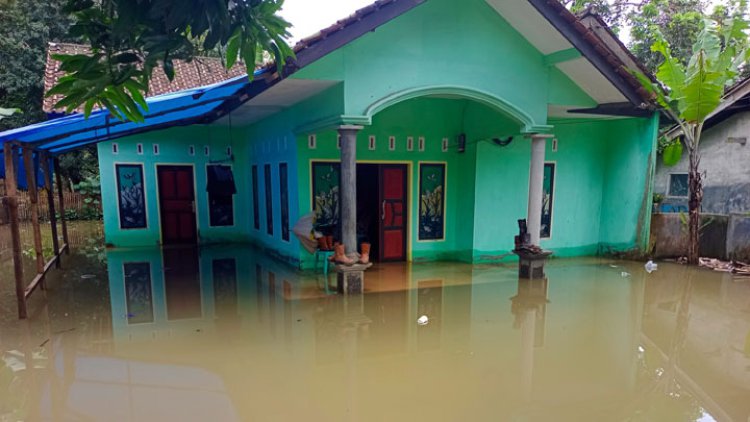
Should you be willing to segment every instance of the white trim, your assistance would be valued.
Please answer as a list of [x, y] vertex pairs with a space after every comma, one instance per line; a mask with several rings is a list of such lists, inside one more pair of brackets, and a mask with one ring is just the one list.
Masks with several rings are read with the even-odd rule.
[[394, 136], [389, 136], [389, 141], [388, 147], [389, 151], [395, 151], [396, 147], [396, 137]]
[[210, 155], [210, 146], [208, 145], [204, 145], [203, 149], [204, 151], [204, 156], [209, 157]]
[[160, 155], [160, 147], [158, 143], [156, 143], [152, 145], [153, 150], [153, 154], [156, 156]]
[[143, 144], [141, 143], [137, 143], [136, 145], [136, 149], [137, 155], [143, 155], [144, 153]]
[[193, 145], [189, 145], [189, 146], [188, 150], [189, 156], [195, 156], [195, 146]]
[[117, 142], [113, 142], [111, 145], [112, 151], [110, 152], [114, 155], [118, 155], [119, 153], [119, 145]]
[[413, 151], [414, 147], [414, 138], [413, 136], [409, 136], [406, 141], [407, 147], [406, 145], [407, 151]]
[[420, 136], [418, 139], [418, 151], [420, 152], [424, 152], [426, 147], [425, 145], [426, 143], [425, 138], [424, 136]]
[[377, 145], [376, 142], [376, 136], [374, 135], [370, 135], [368, 138], [368, 149], [372, 151], [376, 150]]
[[446, 152], [448, 151], [449, 141], [449, 137], [448, 139], [447, 137], [442, 139], [442, 147], [441, 145], [442, 152]]
[[308, 149], [316, 149], [317, 145], [317, 138], [315, 134], [310, 134], [308, 137]]

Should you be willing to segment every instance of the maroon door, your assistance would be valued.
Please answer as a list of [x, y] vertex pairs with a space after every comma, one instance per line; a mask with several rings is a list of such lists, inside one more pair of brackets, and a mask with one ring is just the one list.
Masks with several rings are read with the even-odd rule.
[[162, 236], [162, 244], [185, 244], [196, 243], [197, 239], [194, 193], [193, 170], [191, 166], [157, 166]]
[[406, 247], [407, 201], [407, 165], [381, 165], [379, 170], [381, 218], [380, 231], [380, 261], [404, 261], [406, 257]]

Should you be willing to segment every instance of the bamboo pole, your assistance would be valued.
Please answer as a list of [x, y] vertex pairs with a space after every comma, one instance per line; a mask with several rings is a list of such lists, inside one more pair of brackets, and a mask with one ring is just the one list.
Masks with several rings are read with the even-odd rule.
[[65, 214], [65, 206], [64, 201], [62, 181], [59, 160], [56, 156], [54, 162], [54, 170], [58, 192], [59, 199], [60, 213], [60, 217], [62, 229], [63, 240], [66, 254], [69, 254], [70, 249], [70, 245], [68, 235], [66, 219]]
[[45, 176], [45, 185], [47, 192], [48, 209], [53, 245], [53, 253], [57, 258], [55, 264], [56, 268], [60, 268], [61, 264], [60, 255], [60, 250], [57, 227], [57, 219], [55, 213], [55, 209], [53, 189], [52, 175], [48, 156], [45, 152], [40, 158]]
[[39, 223], [38, 194], [36, 175], [33, 159], [33, 149], [29, 147], [22, 147], [27, 184], [31, 205], [31, 220], [33, 231], [34, 245], [36, 260], [37, 274], [42, 274], [44, 271], [45, 262], [43, 254], [43, 248], [41, 234], [41, 228]]
[[7, 141], [4, 145], [5, 173], [5, 179], [6, 193], [5, 202], [8, 209], [10, 224], [12, 243], [12, 248], [16, 293], [18, 305], [18, 314], [20, 319], [27, 319], [27, 306], [23, 283], [23, 268], [21, 244], [20, 231], [18, 215], [17, 186], [16, 145]]

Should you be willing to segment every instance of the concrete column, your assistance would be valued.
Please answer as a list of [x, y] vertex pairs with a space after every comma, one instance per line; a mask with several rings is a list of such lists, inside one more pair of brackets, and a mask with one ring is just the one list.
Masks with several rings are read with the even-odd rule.
[[345, 246], [346, 254], [351, 255], [357, 253], [356, 213], [357, 209], [356, 176], [356, 145], [357, 133], [363, 128], [360, 126], [347, 125], [340, 127], [338, 131], [341, 137], [341, 172], [340, 195], [342, 238], [342, 242]]
[[541, 220], [543, 197], [544, 170], [546, 139], [550, 138], [554, 135], [546, 134], [535, 134], [530, 136], [532, 144], [531, 153], [529, 187], [527, 225], [531, 240], [531, 244], [539, 246], [540, 242]]

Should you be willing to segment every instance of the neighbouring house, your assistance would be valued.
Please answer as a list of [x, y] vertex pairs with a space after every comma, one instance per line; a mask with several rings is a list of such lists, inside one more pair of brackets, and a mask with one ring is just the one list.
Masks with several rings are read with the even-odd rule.
[[343, 238], [348, 248], [361, 241], [371, 241], [373, 258], [382, 261], [460, 260], [470, 262], [500, 261], [511, 255], [519, 219], [528, 218], [533, 241], [563, 257], [645, 249], [648, 243], [658, 120], [650, 97], [628, 70], [640, 66], [600, 19], [593, 15], [576, 17], [554, 0], [380, 0], [295, 45], [296, 58], [282, 70], [270, 65], [256, 72], [251, 82], [245, 76], [150, 98], [145, 123], [120, 122], [100, 110], [87, 120], [76, 114], [0, 134], [0, 141], [18, 140], [55, 155], [89, 144], [98, 143], [106, 243], [118, 247], [195, 243], [252, 242], [296, 266], [307, 267], [314, 261], [293, 235], [294, 223], [313, 212], [317, 229]]
[[[750, 78], [737, 83], [727, 90], [719, 107], [706, 120], [699, 147], [701, 157], [700, 170], [705, 173], [704, 182], [704, 194], [701, 211], [712, 214], [750, 214], [750, 146], [747, 141], [750, 136]], [[679, 163], [673, 166], [666, 166], [660, 159], [657, 165], [654, 192], [663, 195], [664, 199], [658, 209], [662, 212], [688, 212], [688, 155], [686, 150]], [[672, 130], [666, 136], [679, 136], [678, 130]]]

